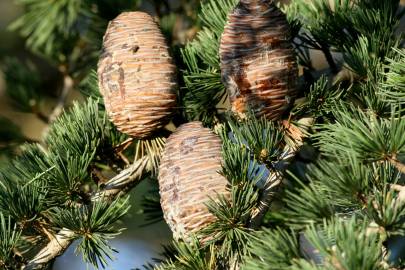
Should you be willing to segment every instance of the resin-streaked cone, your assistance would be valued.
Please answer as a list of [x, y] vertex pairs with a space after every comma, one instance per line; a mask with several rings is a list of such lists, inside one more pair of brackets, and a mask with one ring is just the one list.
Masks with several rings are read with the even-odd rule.
[[219, 194], [226, 196], [230, 193], [227, 188], [228, 182], [226, 178], [219, 174], [222, 159], [220, 138], [209, 129], [203, 127], [201, 122], [190, 122], [179, 127], [168, 139], [166, 143], [159, 170], [159, 184], [161, 200], [161, 204], [165, 219], [173, 233], [175, 239], [181, 238], [186, 239], [193, 233], [197, 232], [215, 220], [215, 218], [208, 210], [205, 204], [212, 198], [214, 199]]
[[258, 117], [263, 115], [269, 120], [278, 120], [294, 99], [298, 74], [296, 59], [291, 41], [290, 30], [286, 17], [275, 5], [272, 0], [241, 0], [240, 2], [229, 16], [221, 39], [220, 54], [222, 81], [225, 85], [229, 95], [233, 111], [243, 117], [248, 109], [252, 109]]
[[98, 74], [100, 90], [104, 98], [106, 109], [111, 120], [121, 132], [125, 133], [138, 138], [143, 138], [149, 136], [155, 131], [167, 124], [176, 104], [176, 69], [169, 54], [165, 39], [158, 26], [150, 15], [142, 12], [125, 12], [110, 22], [103, 41], [103, 50], [98, 65]]

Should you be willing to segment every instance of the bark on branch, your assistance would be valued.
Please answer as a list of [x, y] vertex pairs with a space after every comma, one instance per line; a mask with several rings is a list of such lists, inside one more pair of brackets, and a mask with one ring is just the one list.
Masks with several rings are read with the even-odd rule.
[[271, 171], [269, 176], [266, 181], [260, 197], [258, 206], [253, 210], [251, 218], [249, 223], [249, 227], [255, 229], [259, 227], [264, 216], [268, 210], [270, 206], [270, 204], [274, 197], [274, 193], [276, 192], [278, 187], [282, 181], [283, 175], [280, 171], [284, 170], [288, 166], [289, 162], [295, 155], [296, 150], [294, 148], [287, 146], [284, 151], [282, 158], [276, 165], [276, 169]]
[[63, 229], [57, 233], [59, 234], [54, 235], [51, 241], [26, 265], [23, 269], [40, 269], [46, 266], [51, 260], [60, 255], [64, 252], [74, 239], [75, 233], [72, 231], [67, 229]]
[[[125, 194], [133, 187], [140, 183], [144, 176], [148, 171], [147, 167], [149, 160], [147, 156], [145, 156], [135, 162], [129, 167], [114, 177], [106, 183], [102, 190], [94, 194], [91, 198], [92, 201], [105, 200], [110, 200]], [[56, 235], [52, 236], [52, 240], [22, 269], [26, 270], [41, 269], [47, 266], [47, 264], [66, 250], [75, 238], [76, 234], [71, 230], [64, 228], [57, 233]]]
[[306, 137], [306, 129], [311, 126], [314, 120], [313, 118], [304, 118], [297, 122], [303, 126], [299, 127], [296, 126], [287, 121], [283, 121], [283, 125], [286, 133], [288, 137], [291, 142], [285, 146], [284, 150], [280, 157], [279, 161], [274, 165], [274, 169], [271, 170], [268, 178], [267, 179], [261, 194], [258, 205], [252, 212], [251, 218], [249, 222], [249, 227], [255, 229], [259, 227], [265, 214], [266, 214], [274, 197], [274, 193], [275, 193], [283, 178], [283, 173], [296, 153], [298, 148], [302, 146], [304, 138]]
[[48, 119], [49, 123], [50, 123], [54, 122], [57, 118], [63, 111], [67, 98], [70, 92], [73, 90], [74, 86], [74, 81], [72, 77], [66, 74], [64, 76], [63, 84], [63, 88], [56, 105], [53, 110]]

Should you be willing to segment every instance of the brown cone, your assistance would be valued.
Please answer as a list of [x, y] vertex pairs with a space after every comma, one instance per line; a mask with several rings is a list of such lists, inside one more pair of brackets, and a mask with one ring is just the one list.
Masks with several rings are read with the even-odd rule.
[[243, 117], [249, 107], [259, 116], [263, 115], [270, 120], [275, 120], [280, 118], [294, 98], [295, 94], [298, 71], [295, 54], [291, 42], [289, 26], [284, 14], [269, 0], [242, 0], [228, 17], [228, 21], [221, 39], [220, 50], [220, 55], [222, 79], [228, 91], [233, 111]]
[[120, 131], [138, 138], [146, 137], [166, 124], [176, 104], [176, 69], [168, 52], [168, 47], [158, 26], [150, 15], [142, 12], [125, 12], [110, 22], [103, 41], [103, 48], [98, 65], [99, 86], [105, 102], [106, 109], [111, 120]]
[[210, 213], [205, 205], [209, 200], [210, 197], [214, 199], [218, 194], [227, 195], [228, 193], [227, 188], [228, 180], [218, 173], [221, 169], [221, 142], [218, 136], [214, 134], [211, 130], [202, 126], [201, 122], [190, 122], [181, 126], [168, 138], [162, 158], [159, 170], [159, 184], [161, 199], [161, 204], [165, 219], [172, 231], [175, 239], [182, 238], [186, 240], [191, 233], [195, 233], [214, 221], [215, 217]]

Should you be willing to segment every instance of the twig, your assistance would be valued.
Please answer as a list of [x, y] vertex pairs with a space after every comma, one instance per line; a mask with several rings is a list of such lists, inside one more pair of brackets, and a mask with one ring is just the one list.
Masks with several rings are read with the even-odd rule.
[[74, 82], [73, 78], [69, 75], [65, 73], [63, 83], [63, 88], [61, 94], [58, 99], [57, 103], [52, 112], [49, 116], [48, 118], [50, 123], [54, 122], [58, 116], [62, 113], [64, 107], [69, 93], [70, 93], [74, 86]]
[[[269, 176], [267, 179], [261, 194], [258, 205], [255, 209], [253, 209], [251, 218], [249, 222], [249, 227], [255, 229], [259, 227], [265, 214], [266, 214], [274, 197], [274, 194], [281, 182], [283, 177], [282, 171], [286, 169], [292, 159], [295, 155], [299, 147], [301, 147], [303, 143], [303, 140], [307, 135], [305, 131], [287, 121], [283, 121], [282, 124], [285, 128], [285, 132], [288, 136], [291, 142], [285, 146], [284, 150], [280, 157], [279, 161], [274, 164]], [[314, 119], [310, 118], [303, 118], [297, 122], [301, 124], [305, 127], [305, 129], [312, 125]]]
[[71, 243], [74, 238], [75, 234], [73, 231], [67, 229], [63, 229], [58, 232], [58, 234], [54, 235], [51, 241], [31, 260], [23, 269], [27, 270], [44, 268], [51, 260], [60, 255], [64, 252]]
[[322, 51], [328, 63], [333, 74], [337, 74], [338, 72], [338, 68], [335, 62], [328, 46], [329, 45], [323, 44], [325, 43], [320, 43], [321, 47], [321, 51]]
[[274, 194], [282, 180], [283, 175], [280, 171], [284, 170], [288, 166], [289, 162], [295, 155], [296, 149], [287, 145], [283, 153], [280, 161], [276, 163], [274, 171], [273, 169], [267, 179], [260, 197], [258, 205], [255, 209], [253, 209], [251, 218], [249, 223], [249, 227], [255, 229], [259, 227], [264, 216], [268, 210], [270, 206], [270, 204], [274, 197]]
[[64, 76], [63, 88], [56, 105], [49, 116], [47, 118], [47, 124], [48, 124], [42, 132], [42, 138], [45, 138], [49, 131], [52, 123], [60, 116], [63, 111], [68, 95], [73, 89], [74, 87], [74, 82], [73, 78], [69, 75], [65, 73]]
[[33, 112], [37, 118], [44, 122], [45, 124], [49, 124], [50, 122], [50, 120], [48, 116], [41, 111], [35, 109], [34, 111], [33, 109]]
[[148, 170], [147, 166], [149, 161], [148, 156], [144, 156], [135, 162], [128, 168], [122, 171], [121, 173], [114, 177], [104, 185], [101, 191], [94, 194], [91, 199], [93, 201], [97, 201], [97, 200], [109, 198], [110, 199], [124, 194], [130, 189], [137, 185], [142, 178]]
[[128, 159], [123, 152], [133, 143], [134, 139], [135, 138], [129, 138], [116, 147], [115, 146], [114, 150], [116, 153], [126, 165], [129, 165], [130, 163]]
[[114, 147], [114, 151], [117, 152], [122, 152], [126, 150], [134, 141], [134, 138], [130, 138], [126, 140], [118, 145], [119, 146]]
[[[148, 172], [147, 165], [149, 161], [147, 156], [145, 156], [135, 162], [128, 168], [124, 170], [119, 174], [114, 177], [103, 186], [102, 190], [92, 195], [91, 200], [94, 201], [114, 199], [127, 193], [131, 188], [140, 183], [144, 175]], [[63, 253], [70, 245], [76, 236], [75, 232], [65, 228], [56, 233], [56, 235], [52, 236], [52, 240], [23, 268], [25, 270], [42, 269], [55, 258]]]

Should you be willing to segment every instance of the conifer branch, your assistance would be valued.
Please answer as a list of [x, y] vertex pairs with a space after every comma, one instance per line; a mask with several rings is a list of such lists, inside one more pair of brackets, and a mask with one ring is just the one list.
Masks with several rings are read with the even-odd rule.
[[285, 169], [285, 167], [289, 164], [289, 160], [293, 158], [296, 152], [296, 150], [290, 146], [286, 146], [284, 153], [281, 155], [283, 156], [282, 160], [278, 162], [276, 166], [277, 168], [271, 172], [269, 176], [266, 181], [264, 188], [260, 197], [258, 205], [252, 212], [252, 216], [249, 223], [249, 227], [254, 229], [259, 227], [264, 216], [268, 210], [270, 206], [270, 204], [274, 197], [275, 189], [278, 187], [282, 180], [283, 174], [279, 170]]
[[329, 47], [327, 44], [323, 43], [321, 43], [321, 50], [323, 53], [326, 59], [328, 64], [330, 67], [331, 71], [333, 74], [337, 74], [339, 70], [337, 64], [336, 64]]
[[93, 201], [109, 198], [113, 198], [124, 195], [126, 193], [132, 188], [138, 184], [143, 177], [148, 170], [149, 172], [148, 166], [149, 160], [148, 156], [145, 156], [135, 162], [128, 168], [124, 170], [116, 176], [114, 177], [103, 186], [102, 190], [94, 194], [91, 199]]
[[[280, 161], [275, 164], [274, 167], [266, 181], [265, 185], [260, 198], [258, 206], [252, 211], [252, 216], [249, 223], [249, 227], [254, 229], [259, 227], [264, 216], [268, 210], [273, 199], [275, 190], [280, 184], [282, 180], [283, 176], [282, 170], [283, 172], [294, 157], [299, 147], [302, 146], [305, 135], [303, 131], [298, 127], [292, 124], [287, 121], [282, 121], [286, 132], [292, 141], [292, 143], [286, 145], [283, 152], [280, 157]], [[313, 118], [304, 118], [300, 121], [306, 122], [306, 126], [313, 122]]]
[[[94, 194], [91, 198], [92, 201], [105, 200], [110, 200], [125, 194], [133, 187], [139, 184], [145, 174], [149, 170], [147, 166], [149, 161], [148, 156], [145, 156], [135, 162], [128, 168], [124, 170], [106, 183], [102, 190]], [[55, 235], [51, 237], [53, 238], [23, 269], [25, 270], [42, 269], [50, 262], [65, 251], [70, 245], [74, 239], [76, 234], [72, 231], [67, 229], [63, 229]]]
[[[113, 21], [108, 27], [103, 43], [102, 55], [98, 52], [107, 22], [122, 12], [144, 5], [144, 0], [93, 1], [59, 0], [50, 5], [38, 0], [17, 0], [26, 11], [10, 26], [25, 38], [27, 47], [58, 66], [62, 81], [52, 112], [42, 113], [44, 77], [26, 61], [11, 61], [4, 71], [8, 95], [21, 111], [33, 113], [48, 125], [41, 143], [16, 148], [26, 139], [19, 129], [0, 118], [0, 151], [5, 149], [7, 159], [14, 154], [20, 154], [8, 164], [0, 164], [0, 269], [45, 269], [76, 240], [84, 262], [93, 264], [95, 268], [105, 268], [115, 250], [107, 243], [121, 232], [115, 225], [129, 210], [128, 198], [120, 199], [145, 178], [157, 177], [160, 191], [170, 186], [167, 208], [160, 199], [156, 186], [140, 204], [150, 223], [185, 209], [183, 204], [172, 204], [172, 200], [193, 201], [192, 212], [186, 211], [178, 216], [193, 226], [172, 225], [172, 231], [198, 227], [198, 234], [165, 249], [166, 261], [156, 268], [161, 270], [208, 269], [246, 270], [269, 269], [312, 270], [331, 269], [404, 269], [404, 262], [399, 259], [403, 252], [395, 243], [397, 237], [404, 234], [405, 198], [405, 121], [403, 114], [405, 95], [403, 35], [398, 35], [400, 22], [405, 13], [398, 0], [375, 1], [365, 0], [294, 0], [284, 6], [289, 24], [274, 4], [281, 1], [245, 0], [181, 0], [173, 7], [170, 0], [152, 0], [163, 33], [170, 39], [169, 45], [156, 35], [160, 29], [150, 30], [146, 20], [130, 27], [129, 21]], [[160, 156], [173, 151], [164, 142], [170, 130], [151, 130], [138, 119], [152, 119], [146, 124], [166, 124], [157, 120], [161, 108], [177, 127], [184, 122], [199, 120], [206, 126], [215, 126], [222, 139], [222, 152], [211, 157], [222, 157], [222, 171], [215, 167], [212, 183], [218, 183], [220, 173], [229, 192], [205, 204], [213, 219], [195, 213], [204, 205], [190, 188], [205, 192], [199, 180], [182, 187], [184, 181], [168, 182], [181, 171], [206, 177], [210, 164], [201, 154], [190, 158], [190, 164], [199, 161], [205, 166], [182, 167], [188, 147], [200, 144], [201, 139], [175, 139], [184, 151], [178, 154], [181, 159], [168, 172], [167, 182], [159, 171]], [[146, 77], [136, 86], [130, 78], [150, 73], [148, 69], [136, 70], [133, 65], [143, 64], [137, 42], [150, 39], [162, 40], [162, 46], [149, 43], [160, 51], [155, 60], [165, 66], [178, 64], [179, 79], [170, 67], [170, 81], [162, 83], [162, 88], [177, 83], [176, 90], [170, 93], [173, 103], [160, 92], [161, 100], [152, 91], [138, 92], [151, 86], [149, 80], [160, 81], [157, 77]], [[79, 85], [82, 76], [94, 63], [98, 55], [104, 67], [92, 73], [82, 90], [89, 98], [86, 104], [73, 106], [69, 113], [62, 113], [68, 97]], [[235, 84], [246, 104], [240, 107], [253, 109], [244, 119], [223, 116], [223, 111], [229, 108], [228, 95], [235, 113], [240, 103], [232, 101]], [[136, 104], [129, 109], [101, 94], [97, 78], [109, 92]], [[322, 52], [329, 66], [327, 70], [315, 70], [312, 65], [316, 59], [309, 53], [312, 48]], [[194, 40], [182, 44], [183, 26], [201, 29]], [[104, 103], [118, 104], [113, 109], [119, 116], [109, 121]], [[281, 112], [277, 117], [258, 117], [263, 110]], [[259, 228], [270, 213], [273, 218], [270, 228]], [[170, 196], [172, 188], [185, 190], [184, 197]], [[297, 78], [295, 60], [304, 70], [304, 77]], [[106, 177], [102, 173], [107, 166], [114, 171], [115, 177]], [[289, 112], [297, 125], [281, 120]], [[182, 9], [187, 11], [183, 19], [176, 17]], [[267, 57], [259, 57], [255, 49], [266, 52]], [[140, 98], [131, 98], [135, 86]], [[297, 172], [286, 180], [289, 168]], [[170, 47], [170, 54], [160, 52], [163, 47]], [[270, 18], [277, 18], [277, 24], [268, 23]], [[152, 270], [156, 261], [143, 268]], [[133, 125], [124, 117], [138, 120]], [[274, 97], [269, 104], [262, 97]], [[195, 8], [194, 2], [202, 2], [200, 8]], [[129, 36], [123, 36], [122, 25]], [[336, 74], [332, 82], [326, 78]], [[294, 46], [298, 55], [291, 54]]]
[[43, 268], [52, 260], [63, 253], [69, 246], [73, 240], [75, 233], [72, 231], [67, 229], [63, 229], [57, 233], [59, 234], [54, 235], [52, 240], [22, 269], [26, 270], [39, 269]]

